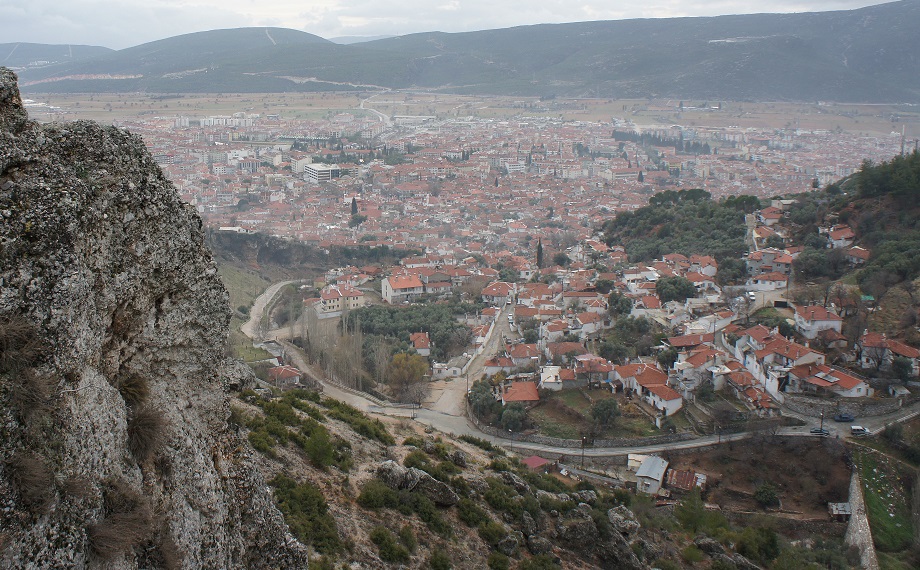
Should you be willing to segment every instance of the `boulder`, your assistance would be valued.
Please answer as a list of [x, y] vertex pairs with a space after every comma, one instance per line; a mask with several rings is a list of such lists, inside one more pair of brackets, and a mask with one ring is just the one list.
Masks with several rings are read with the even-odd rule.
[[533, 535], [537, 533], [537, 526], [536, 522], [533, 518], [529, 513], [525, 511], [522, 516], [522, 531], [525, 536], [529, 536]]
[[712, 556], [725, 553], [725, 549], [718, 541], [706, 536], [699, 536], [694, 541], [695, 546], [708, 555]]
[[462, 451], [458, 449], [453, 452], [450, 457], [450, 461], [457, 466], [465, 469], [468, 465], [467, 455]]
[[391, 488], [399, 490], [406, 490], [423, 494], [436, 504], [442, 506], [448, 506], [456, 504], [460, 499], [450, 486], [431, 477], [428, 473], [416, 468], [407, 468], [391, 460], [386, 460], [376, 470], [378, 478]]
[[496, 550], [507, 556], [513, 556], [518, 551], [521, 541], [518, 535], [520, 533], [510, 533], [496, 545]]
[[505, 471], [500, 474], [505, 483], [511, 486], [519, 493], [523, 495], [530, 494], [531, 490], [529, 484], [516, 474]]
[[624, 506], [620, 505], [611, 509], [607, 513], [608, 519], [615, 530], [621, 534], [628, 535], [635, 533], [641, 526], [636, 519], [634, 513]]
[[553, 543], [549, 540], [547, 538], [535, 535], [527, 536], [527, 545], [528, 549], [532, 554], [537, 555], [552, 552], [553, 548]]
[[589, 490], [584, 490], [582, 491], [573, 492], [569, 494], [572, 499], [573, 500], [580, 503], [594, 504], [597, 499], [597, 495], [595, 491]]

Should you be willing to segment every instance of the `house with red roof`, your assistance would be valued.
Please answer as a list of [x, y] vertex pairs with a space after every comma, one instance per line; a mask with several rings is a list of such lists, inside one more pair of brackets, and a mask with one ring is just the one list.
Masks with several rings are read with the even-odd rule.
[[546, 346], [544, 353], [547, 359], [563, 363], [567, 363], [570, 357], [588, 353], [588, 351], [580, 342], [548, 342]]
[[343, 284], [325, 286], [321, 291], [319, 300], [313, 304], [320, 318], [338, 316], [344, 311], [352, 310], [362, 307], [365, 303], [364, 293], [351, 285]]
[[539, 364], [541, 355], [540, 351], [536, 344], [530, 344], [523, 343], [519, 344], [510, 345], [506, 348], [506, 352], [513, 362], [516, 367], [524, 369], [530, 368], [535, 370]]
[[501, 399], [503, 406], [512, 403], [521, 403], [528, 406], [538, 403], [540, 400], [537, 387], [535, 383], [530, 381], [524, 381], [520, 382], [513, 382], [509, 385], [503, 388]]
[[410, 333], [410, 342], [418, 354], [425, 357], [430, 356], [431, 342], [428, 333], [423, 331], [424, 332]]
[[917, 376], [920, 371], [920, 350], [893, 339], [888, 339], [884, 333], [865, 332], [857, 342], [856, 347], [861, 367], [865, 369], [871, 368], [889, 370], [895, 358], [905, 358], [911, 363], [911, 376]]
[[482, 291], [482, 298], [484, 302], [497, 306], [503, 305], [513, 298], [516, 289], [514, 284], [505, 282], [498, 281], [488, 284]]
[[874, 391], [865, 379], [847, 371], [825, 365], [814, 365], [810, 364], [794, 367], [789, 371], [789, 384], [786, 391], [794, 391], [833, 395], [846, 398], [861, 397], [871, 397]]
[[271, 368], [267, 371], [269, 381], [278, 388], [285, 389], [292, 388], [299, 384], [302, 377], [302, 372], [293, 366], [284, 365]]

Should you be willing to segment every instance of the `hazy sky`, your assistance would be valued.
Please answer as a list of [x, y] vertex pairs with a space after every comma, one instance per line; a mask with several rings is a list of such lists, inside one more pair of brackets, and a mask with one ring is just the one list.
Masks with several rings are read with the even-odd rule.
[[253, 26], [275, 26], [301, 30], [327, 38], [350, 35], [368, 36], [404, 34], [427, 31], [457, 32], [508, 27], [518, 25], [616, 19], [703, 16], [760, 12], [801, 12], [851, 9], [883, 2], [867, 0], [766, 0], [756, 3], [733, 0], [684, 1], [672, 0], [422, 0], [26, 0], [0, 0], [0, 43], [15, 42], [100, 45], [118, 49], [185, 33], [214, 29]]

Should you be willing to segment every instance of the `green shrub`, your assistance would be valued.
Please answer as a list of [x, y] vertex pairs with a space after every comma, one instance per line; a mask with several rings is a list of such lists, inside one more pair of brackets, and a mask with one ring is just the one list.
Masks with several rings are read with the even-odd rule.
[[504, 450], [488, 441], [471, 435], [462, 435], [457, 439], [476, 446], [486, 451], [495, 452], [504, 456]]
[[508, 534], [507, 530], [500, 524], [494, 521], [489, 520], [478, 525], [478, 534], [486, 543], [493, 547], [497, 545], [501, 540], [505, 538]]
[[428, 563], [428, 565], [431, 570], [450, 570], [452, 567], [451, 561], [448, 555], [442, 549], [438, 549], [431, 553]]
[[317, 467], [324, 470], [334, 462], [334, 449], [329, 437], [328, 431], [324, 429], [319, 429], [314, 432], [312, 436], [308, 439], [304, 448], [312, 463]]
[[370, 535], [371, 541], [378, 546], [379, 554], [380, 558], [385, 562], [398, 563], [407, 563], [410, 559], [410, 554], [408, 550], [397, 542], [396, 537], [386, 527], [378, 526], [373, 529]]
[[468, 498], [464, 497], [459, 500], [457, 507], [458, 511], [458, 516], [463, 523], [470, 527], [477, 527], [482, 523], [488, 521], [489, 517], [486, 511], [479, 506], [476, 502]]
[[358, 504], [363, 507], [369, 509], [392, 508], [398, 508], [399, 504], [399, 497], [397, 492], [379, 480], [372, 479], [363, 486], [357, 500]]
[[417, 448], [422, 448], [424, 444], [422, 438], [415, 436], [410, 436], [404, 440], [402, 445], [407, 446], [413, 446]]
[[268, 483], [274, 488], [278, 506], [293, 534], [303, 543], [312, 545], [321, 554], [330, 554], [339, 551], [342, 545], [333, 518], [328, 512], [328, 507], [321, 491], [309, 482], [299, 483], [283, 475], [278, 475]]
[[522, 561], [517, 567], [518, 570], [557, 570], [561, 568], [554, 560], [553, 558], [546, 554], [541, 554]]
[[779, 542], [776, 532], [771, 529], [760, 527], [747, 527], [741, 532], [741, 537], [736, 546], [737, 551], [744, 556], [752, 560], [763, 564], [767, 564], [779, 555]]
[[276, 444], [276, 440], [264, 430], [250, 431], [247, 438], [254, 449], [270, 457], [275, 457], [274, 447]]
[[420, 450], [414, 450], [407, 455], [402, 464], [407, 467], [413, 467], [423, 469], [429, 465], [430, 460], [424, 452]]
[[763, 508], [778, 506], [780, 502], [776, 489], [770, 483], [765, 483], [755, 488], [754, 497], [755, 501]]
[[504, 554], [497, 552], [491, 552], [487, 560], [487, 564], [490, 570], [509, 570], [510, 566], [509, 558]]
[[322, 400], [322, 395], [318, 392], [310, 390], [300, 389], [294, 389], [287, 393], [287, 396], [296, 399], [310, 401], [317, 404], [321, 404]]
[[525, 470], [521, 474], [524, 479], [532, 486], [538, 489], [549, 492], [556, 493], [568, 492], [571, 489], [565, 483], [548, 474], [540, 474]]
[[272, 401], [264, 404], [262, 408], [267, 418], [271, 419], [275, 419], [282, 424], [286, 426], [299, 426], [301, 422], [300, 418], [290, 403], [283, 401]]
[[418, 544], [416, 537], [413, 530], [409, 525], [405, 525], [400, 530], [398, 534], [400, 542], [412, 553], [416, 551]]
[[484, 494], [484, 498], [488, 504], [497, 510], [509, 513], [515, 518], [520, 517], [524, 509], [519, 501], [513, 498], [518, 494], [513, 488], [494, 478], [488, 478], [487, 481], [489, 488]]
[[576, 506], [575, 502], [570, 500], [563, 500], [544, 496], [539, 499], [540, 508], [547, 513], [554, 510], [560, 513], [564, 513], [567, 512]]
[[681, 551], [681, 556], [684, 561], [690, 564], [694, 564], [700, 562], [704, 559], [704, 553], [698, 548], [694, 545], [690, 544]]
[[385, 445], [395, 445], [395, 439], [388, 431], [385, 425], [379, 420], [369, 418], [359, 410], [342, 402], [328, 398], [323, 400], [323, 405], [329, 409], [329, 417], [342, 421], [349, 425], [355, 432], [368, 438], [377, 440]]
[[412, 507], [414, 511], [432, 532], [444, 537], [449, 537], [452, 532], [451, 526], [444, 519], [433, 502], [425, 496], [416, 494], [412, 494]]

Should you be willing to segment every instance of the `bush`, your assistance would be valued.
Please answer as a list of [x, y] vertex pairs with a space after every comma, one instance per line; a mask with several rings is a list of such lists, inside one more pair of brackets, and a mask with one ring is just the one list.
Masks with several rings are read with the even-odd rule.
[[370, 509], [391, 508], [396, 509], [399, 505], [399, 496], [397, 492], [379, 480], [373, 479], [367, 482], [362, 488], [357, 500], [358, 504], [363, 507]]
[[779, 543], [777, 535], [773, 530], [761, 527], [746, 527], [742, 533], [740, 539], [737, 544], [737, 551], [744, 556], [752, 560], [763, 564], [767, 564], [779, 555]]
[[498, 552], [491, 552], [487, 560], [487, 564], [490, 570], [508, 570], [510, 567], [510, 562], [507, 556]]
[[517, 567], [518, 570], [557, 570], [561, 568], [554, 560], [552, 557], [546, 554], [542, 554], [522, 561]]
[[763, 508], [778, 506], [780, 503], [776, 489], [770, 483], [765, 483], [759, 486], [758, 486], [754, 493], [754, 500]]
[[19, 495], [20, 501], [26, 508], [35, 513], [44, 511], [51, 499], [53, 490], [54, 476], [44, 459], [35, 453], [24, 451], [19, 451], [12, 455], [5, 463], [5, 468], [9, 474], [9, 478]]
[[370, 535], [371, 541], [378, 546], [380, 559], [385, 562], [398, 563], [407, 563], [410, 559], [410, 555], [409, 551], [398, 543], [394, 534], [384, 527], [378, 526], [373, 529]]
[[486, 511], [479, 506], [476, 502], [468, 498], [464, 497], [458, 501], [458, 516], [463, 523], [470, 527], [477, 527], [482, 523], [488, 521], [489, 517]]
[[698, 548], [694, 545], [690, 544], [681, 551], [681, 556], [684, 561], [692, 565], [698, 562], [701, 562], [704, 558], [704, 553]]
[[377, 440], [385, 445], [395, 445], [395, 440], [386, 427], [380, 420], [369, 418], [359, 410], [342, 402], [328, 398], [323, 400], [323, 404], [329, 409], [329, 417], [342, 421], [349, 425], [355, 432], [368, 438]]
[[478, 447], [486, 451], [496, 452], [504, 456], [504, 450], [488, 441], [471, 435], [461, 435], [458, 439], [460, 440]]
[[413, 467], [423, 469], [429, 465], [430, 460], [424, 452], [420, 450], [415, 450], [408, 454], [402, 464], [407, 467]]
[[321, 554], [330, 554], [338, 551], [342, 547], [333, 517], [328, 513], [328, 507], [321, 491], [309, 482], [299, 483], [283, 475], [278, 475], [268, 483], [274, 488], [278, 506], [293, 534], [303, 543], [312, 545]]
[[276, 444], [276, 440], [265, 431], [260, 429], [260, 430], [250, 432], [247, 437], [247, 438], [254, 449], [270, 457], [275, 457], [274, 447]]
[[152, 457], [162, 444], [165, 435], [166, 421], [162, 412], [149, 406], [144, 406], [134, 411], [127, 424], [128, 446], [129, 450], [139, 463], [145, 462]]
[[412, 553], [416, 551], [418, 544], [417, 540], [413, 531], [409, 525], [405, 525], [400, 530], [398, 535], [401, 543]]
[[304, 449], [313, 464], [317, 467], [324, 470], [334, 462], [334, 450], [327, 431], [324, 429], [317, 429], [306, 442]]
[[452, 566], [449, 556], [441, 549], [437, 549], [432, 554], [428, 562], [428, 565], [431, 570], [450, 570]]
[[478, 534], [486, 543], [493, 547], [495, 546], [509, 534], [502, 525], [494, 521], [489, 520], [480, 524], [478, 528]]

